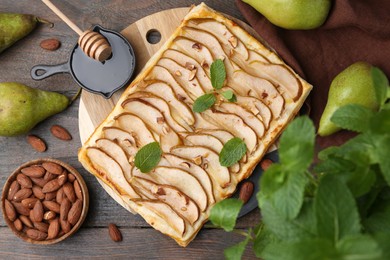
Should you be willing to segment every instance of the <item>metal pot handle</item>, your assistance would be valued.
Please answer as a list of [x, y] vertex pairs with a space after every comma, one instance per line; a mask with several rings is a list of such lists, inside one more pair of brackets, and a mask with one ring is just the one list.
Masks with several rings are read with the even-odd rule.
[[57, 65], [38, 65], [34, 66], [31, 70], [31, 77], [35, 80], [41, 80], [46, 78], [52, 75], [62, 73], [70, 73], [69, 65], [68, 62], [65, 63]]

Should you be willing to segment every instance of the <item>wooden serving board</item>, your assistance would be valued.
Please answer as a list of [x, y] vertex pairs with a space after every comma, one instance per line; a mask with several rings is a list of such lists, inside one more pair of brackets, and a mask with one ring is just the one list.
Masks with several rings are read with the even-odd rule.
[[[158, 51], [179, 25], [184, 17], [190, 9], [188, 8], [175, 8], [156, 13], [143, 18], [130, 25], [120, 32], [126, 37], [134, 49], [136, 60], [136, 65], [134, 77], [141, 71], [143, 67], [153, 54]], [[93, 94], [83, 90], [81, 96], [79, 111], [79, 131], [82, 144], [88, 139], [95, 129], [108, 115], [112, 110], [119, 99], [124, 89], [118, 91], [109, 99], [105, 99], [99, 95]], [[110, 195], [114, 199], [125, 208], [131, 212], [133, 212], [114, 191], [107, 185], [98, 179], [98, 180], [103, 187]], [[229, 17], [260, 41], [264, 42], [259, 35], [247, 24], [234, 18]], [[158, 43], [154, 44], [149, 43], [146, 36], [150, 31], [158, 31], [161, 35], [161, 39]]]

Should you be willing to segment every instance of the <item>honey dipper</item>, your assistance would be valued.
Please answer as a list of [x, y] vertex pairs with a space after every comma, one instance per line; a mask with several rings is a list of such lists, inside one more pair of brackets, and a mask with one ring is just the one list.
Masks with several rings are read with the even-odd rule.
[[45, 4], [59, 17], [73, 30], [79, 35], [78, 43], [80, 47], [86, 55], [92, 58], [101, 62], [109, 58], [112, 52], [112, 49], [106, 38], [100, 34], [91, 30], [87, 30], [83, 32], [79, 27], [75, 24], [66, 16], [53, 4], [52, 4], [50, 0], [41, 0]]

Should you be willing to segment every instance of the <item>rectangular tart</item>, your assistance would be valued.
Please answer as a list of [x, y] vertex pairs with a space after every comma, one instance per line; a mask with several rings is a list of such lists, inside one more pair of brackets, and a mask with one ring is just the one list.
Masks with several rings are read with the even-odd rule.
[[[273, 52], [232, 21], [202, 3], [194, 8], [186, 15], [181, 24], [163, 46], [148, 62], [142, 71], [124, 92], [116, 106], [80, 149], [79, 160], [88, 171], [109, 186], [124, 202], [129, 210], [140, 215], [154, 228], [171, 237], [181, 246], [187, 246], [208, 219], [212, 205], [233, 194], [239, 182], [249, 177], [267, 150], [297, 113], [313, 87], [302, 79]], [[194, 113], [192, 109], [193, 103], [199, 96], [213, 91], [210, 79], [210, 66], [217, 58], [224, 61], [227, 77], [222, 91], [232, 90], [237, 98], [236, 102], [229, 102], [216, 93], [217, 101], [212, 108], [200, 113]], [[164, 152], [158, 166], [149, 173], [142, 173], [134, 164], [134, 156], [141, 147], [157, 141]], [[219, 162], [219, 154], [224, 144], [234, 137], [242, 138], [247, 147], [247, 153], [239, 162], [228, 168], [221, 166]]]

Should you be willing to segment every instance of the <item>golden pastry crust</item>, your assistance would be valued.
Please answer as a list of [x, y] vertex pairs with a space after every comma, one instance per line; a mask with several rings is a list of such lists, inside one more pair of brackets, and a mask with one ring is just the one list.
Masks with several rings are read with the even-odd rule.
[[[213, 204], [231, 195], [235, 190], [238, 183], [250, 175], [265, 153], [286, 126], [296, 115], [313, 87], [302, 79], [275, 54], [235, 23], [202, 3], [191, 9], [182, 22], [165, 44], [147, 63], [142, 71], [124, 92], [114, 109], [94, 132], [79, 151], [79, 160], [86, 169], [113, 189], [125, 201], [127, 210], [138, 213], [154, 228], [171, 237], [181, 246], [187, 246], [207, 220]], [[179, 187], [172, 184], [173, 179], [161, 178], [167, 172], [174, 174], [181, 174], [194, 183], [191, 187], [196, 188], [198, 183], [202, 186], [209, 201], [204, 209], [192, 214], [199, 214], [196, 222], [192, 224], [174, 206], [163, 200], [157, 191], [164, 185], [170, 185], [180, 191]], [[217, 58], [223, 58], [218, 54], [223, 54], [227, 71], [227, 85], [239, 96], [236, 104], [217, 104], [214, 109], [203, 112], [193, 118], [184, 110], [191, 112], [191, 105], [200, 93], [210, 91], [209, 78], [208, 66]], [[225, 137], [243, 134], [245, 130], [247, 146], [254, 145], [246, 156], [246, 162], [241, 162], [228, 170], [222, 166], [216, 167], [212, 165], [214, 154], [213, 149], [205, 147], [205, 138], [219, 147]], [[134, 152], [149, 140], [160, 141], [166, 154], [175, 153], [163, 159], [155, 173], [145, 176], [153, 185], [140, 186], [143, 177], [132, 164]], [[137, 108], [145, 105], [152, 108], [149, 114], [162, 112], [163, 118], [157, 119], [154, 126]], [[126, 132], [110, 133], [118, 136], [114, 141], [115, 145], [98, 140], [107, 138], [109, 127], [116, 127]], [[198, 166], [190, 158], [182, 159], [195, 150], [210, 161], [205, 160]], [[130, 120], [136, 129], [148, 129], [141, 132], [142, 136], [132, 133], [126, 125]], [[208, 174], [211, 181], [213, 196], [205, 188], [208, 182], [202, 175]], [[167, 95], [172, 91], [178, 99], [170, 100], [166, 109], [163, 101], [173, 97]], [[193, 194], [192, 198], [199, 209], [203, 205], [201, 200]], [[224, 187], [216, 185], [223, 176], [229, 179]], [[128, 163], [123, 162], [122, 151], [115, 152], [118, 147], [122, 147]], [[189, 107], [180, 111], [172, 105], [171, 101], [178, 106]], [[183, 59], [191, 60], [193, 64], [185, 63]], [[180, 190], [188, 195], [192, 193], [188, 190]], [[225, 123], [235, 119], [236, 124]], [[177, 91], [183, 91], [184, 99]], [[131, 132], [133, 138], [125, 136]], [[191, 164], [191, 170], [184, 167]], [[217, 171], [221, 176], [212, 175]], [[256, 140], [250, 138], [255, 133]], [[228, 120], [223, 122], [219, 117]], [[248, 117], [244, 117], [249, 113], [253, 113]], [[173, 197], [163, 199], [178, 199]]]

